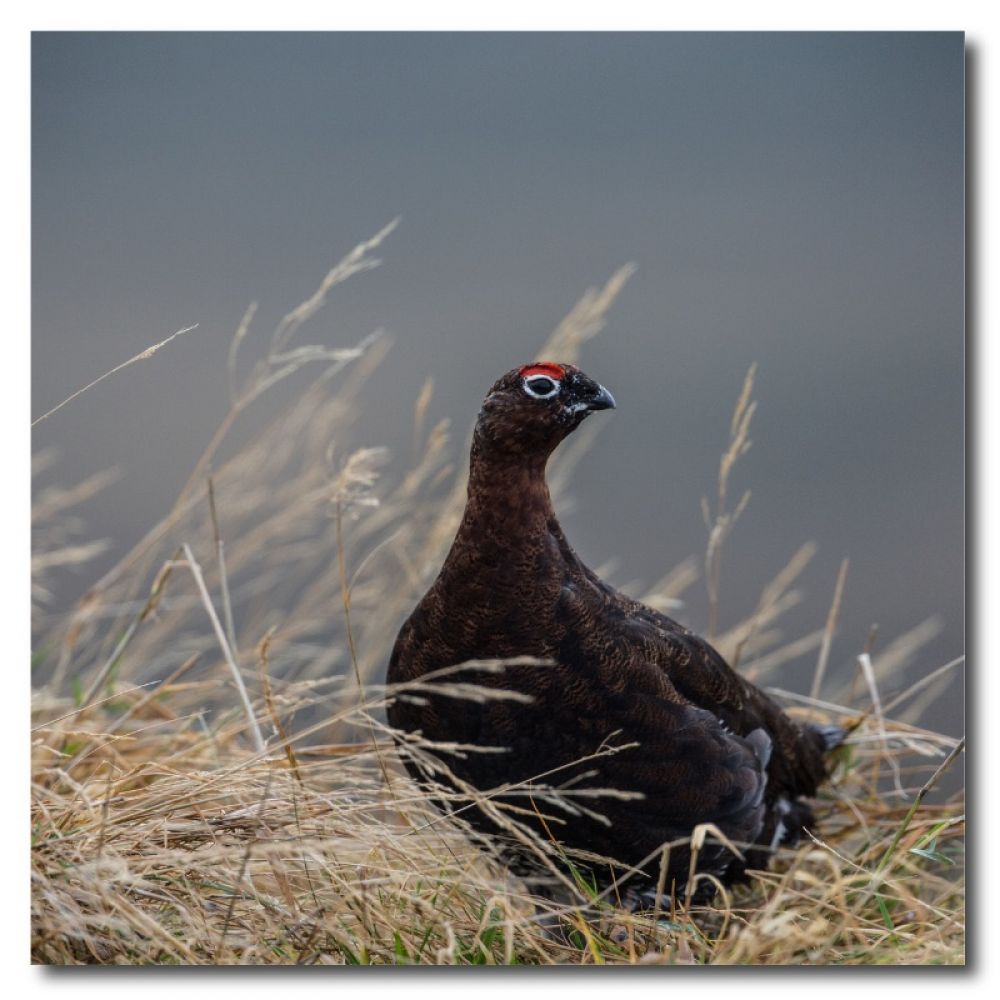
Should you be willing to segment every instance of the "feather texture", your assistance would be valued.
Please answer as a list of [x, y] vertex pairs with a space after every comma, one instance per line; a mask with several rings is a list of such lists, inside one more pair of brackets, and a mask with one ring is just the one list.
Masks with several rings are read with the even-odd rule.
[[[708, 843], [698, 854], [698, 869], [728, 882], [740, 877], [746, 864], [766, 864], [766, 850], [812, 821], [805, 801], [827, 775], [823, 753], [843, 735], [797, 725], [771, 698], [732, 670], [708, 642], [664, 615], [616, 591], [585, 566], [568, 543], [554, 513], [544, 475], [550, 453], [591, 411], [615, 407], [610, 393], [573, 366], [540, 362], [509, 372], [493, 386], [480, 411], [472, 447], [467, 506], [454, 542], [438, 577], [400, 630], [388, 667], [388, 682], [401, 685], [473, 659], [544, 658], [545, 665], [514, 665], [486, 675], [473, 670], [446, 678], [520, 693], [530, 699], [470, 701], [433, 693], [391, 701], [387, 717], [393, 727], [435, 742], [466, 744], [499, 751], [449, 756], [446, 763], [458, 781], [485, 792], [504, 789], [494, 800], [519, 806], [519, 818], [570, 851], [607, 858], [637, 871], [632, 886], [640, 894], [656, 884], [662, 846], [672, 842], [668, 878], [678, 887], [687, 881], [690, 854], [684, 843], [698, 824], [713, 824], [728, 840], [761, 847], [741, 861], [720, 843]], [[505, 832], [485, 812], [470, 810], [464, 814], [481, 834], [503, 840]], [[529, 874], [534, 863], [516, 846], [510, 855], [514, 869]], [[558, 391], [542, 398], [527, 382], [539, 378], [555, 382]], [[612, 868], [596, 862], [589, 866], [608, 879]], [[568, 803], [562, 810], [552, 788], [562, 788]], [[419, 778], [420, 768], [409, 759], [406, 764]]]

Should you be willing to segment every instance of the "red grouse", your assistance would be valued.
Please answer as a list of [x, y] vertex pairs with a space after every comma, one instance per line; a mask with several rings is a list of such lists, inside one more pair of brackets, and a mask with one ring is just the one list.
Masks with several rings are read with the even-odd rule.
[[[616, 407], [612, 394], [574, 366], [543, 362], [512, 370], [495, 383], [482, 405], [472, 443], [467, 505], [454, 542], [437, 579], [400, 630], [387, 671], [390, 685], [419, 684], [419, 690], [401, 690], [388, 706], [388, 722], [402, 733], [466, 749], [437, 751], [453, 787], [491, 792], [490, 801], [566, 852], [603, 882], [626, 875], [631, 898], [640, 900], [656, 889], [664, 844], [671, 844], [666, 887], [680, 893], [688, 879], [690, 834], [697, 825], [710, 823], [738, 845], [761, 845], [742, 862], [711, 836], [698, 854], [697, 869], [729, 883], [742, 877], [746, 864], [765, 865], [768, 850], [795, 837], [813, 818], [805, 801], [827, 775], [823, 754], [844, 736], [837, 728], [797, 724], [762, 691], [733, 671], [711, 645], [685, 627], [603, 583], [571, 549], [554, 514], [544, 474], [551, 452], [592, 412]], [[526, 848], [479, 808], [461, 811], [479, 833], [512, 846], [505, 854], [522, 875], [536, 868]], [[469, 700], [444, 689], [460, 680], [520, 694], [520, 698]], [[445, 669], [474, 660], [525, 657], [546, 660], [486, 673], [471, 666], [457, 673]], [[417, 778], [426, 777], [417, 755], [407, 754], [407, 766]]]

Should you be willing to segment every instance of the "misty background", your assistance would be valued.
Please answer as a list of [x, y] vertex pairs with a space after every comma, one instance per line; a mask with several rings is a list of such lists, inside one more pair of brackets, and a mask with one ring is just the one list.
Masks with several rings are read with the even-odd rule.
[[[436, 381], [429, 419], [452, 418], [456, 461], [484, 393], [501, 373], [528, 360], [588, 286], [602, 284], [625, 261], [639, 264], [599, 337], [585, 347], [580, 366], [612, 391], [618, 402], [574, 476], [574, 505], [562, 520], [572, 544], [593, 567], [614, 561], [613, 583], [652, 582], [706, 544], [699, 499], [712, 496], [733, 407], [749, 364], [758, 362], [751, 450], [735, 470], [730, 496], [753, 495], [723, 554], [721, 612], [724, 626], [750, 613], [765, 585], [805, 540], [815, 540], [819, 551], [800, 581], [806, 596], [781, 622], [788, 639], [823, 627], [842, 558], [851, 561], [829, 673], [849, 672], [874, 622], [882, 645], [933, 616], [940, 627], [908, 669], [915, 679], [964, 651], [964, 39], [960, 33], [848, 34], [34, 34], [32, 49], [32, 414], [36, 417], [102, 373], [186, 325], [200, 328], [87, 393], [34, 429], [33, 448], [57, 448], [60, 458], [38, 482], [70, 484], [114, 465], [123, 477], [82, 509], [88, 538], [110, 538], [111, 549], [84, 569], [58, 577], [48, 615], [57, 616], [166, 512], [228, 407], [226, 358], [233, 332], [251, 300], [260, 304], [245, 352], [251, 358], [286, 312], [308, 296], [334, 261], [397, 215], [402, 223], [378, 251], [385, 264], [337, 289], [307, 339], [347, 347], [377, 327], [390, 334], [394, 347], [365, 392], [367, 442], [410, 458], [413, 404], [427, 375]], [[965, 730], [958, 674], [926, 721], [956, 735]], [[781, 675], [780, 686], [806, 691], [816, 661], [812, 652]], [[703, 630], [708, 616], [701, 582], [678, 617]]]

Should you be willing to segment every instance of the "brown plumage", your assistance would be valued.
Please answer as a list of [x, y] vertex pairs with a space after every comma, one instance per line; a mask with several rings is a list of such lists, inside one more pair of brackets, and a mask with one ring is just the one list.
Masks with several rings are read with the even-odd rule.
[[[437, 694], [397, 697], [387, 709], [390, 725], [432, 741], [503, 749], [498, 752], [441, 755], [458, 781], [484, 791], [515, 785], [517, 790], [496, 800], [518, 806], [517, 819], [571, 851], [601, 856], [640, 870], [629, 883], [635, 897], [656, 887], [662, 844], [686, 840], [697, 824], [713, 823], [732, 841], [762, 846], [746, 860], [766, 864], [766, 850], [794, 836], [812, 817], [802, 798], [812, 796], [826, 775], [823, 753], [843, 736], [839, 730], [797, 725], [767, 695], [733, 671], [706, 641], [662, 614], [612, 589], [581, 562], [567, 541], [553, 511], [545, 479], [545, 465], [555, 447], [593, 411], [615, 407], [611, 394], [575, 367], [544, 362], [512, 370], [491, 387], [479, 415], [472, 445], [467, 507], [441, 573], [401, 629], [388, 667], [389, 684], [405, 684], [469, 660], [533, 656], [551, 661], [544, 665], [509, 666], [497, 673], [448, 674], [439, 683], [463, 681], [520, 693], [532, 699], [471, 701]], [[699, 854], [698, 869], [731, 882], [745, 869], [726, 848], [710, 844]], [[569, 791], [613, 789], [630, 795], [576, 799], [582, 809], [562, 809], [543, 793], [545, 785]], [[670, 850], [668, 887], [686, 884], [690, 857], [683, 844]], [[505, 842], [501, 829], [478, 809], [462, 813], [482, 833]], [[508, 854], [516, 871], [531, 872], [532, 861], [516, 848]], [[596, 862], [589, 866], [603, 882], [612, 870]], [[421, 768], [409, 758], [406, 765], [419, 778]]]

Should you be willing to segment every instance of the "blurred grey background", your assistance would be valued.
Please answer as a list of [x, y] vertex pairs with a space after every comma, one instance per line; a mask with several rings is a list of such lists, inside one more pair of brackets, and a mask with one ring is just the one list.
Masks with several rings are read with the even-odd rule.
[[[233, 332], [250, 300], [261, 303], [254, 327], [258, 347], [286, 311], [311, 293], [331, 263], [398, 214], [403, 222], [379, 251], [385, 265], [344, 285], [315, 323], [314, 340], [345, 346], [383, 326], [395, 341], [365, 400], [368, 438], [409, 456], [413, 401], [428, 374], [437, 381], [431, 416], [453, 418], [456, 455], [485, 390], [504, 370], [526, 361], [587, 286], [602, 283], [626, 260], [640, 265], [581, 364], [614, 392], [619, 404], [574, 478], [575, 509], [564, 519], [569, 539], [593, 566], [616, 560], [615, 582], [652, 581], [706, 543], [699, 498], [712, 495], [732, 408], [749, 363], [759, 362], [752, 449], [735, 471], [732, 493], [754, 495], [723, 555], [722, 622], [751, 613], [761, 588], [807, 538], [820, 548], [802, 580], [806, 599], [784, 619], [789, 639], [823, 626], [841, 558], [852, 560], [830, 671], [849, 671], [874, 622], [882, 644], [935, 615], [942, 627], [909, 668], [914, 678], [963, 653], [964, 38], [958, 34], [37, 34], [33, 38], [33, 302], [32, 411], [36, 417], [90, 380], [185, 325], [201, 325], [151, 359], [101, 384], [35, 429], [34, 449], [56, 447], [62, 457], [46, 478], [68, 484], [113, 465], [125, 475], [83, 510], [89, 535], [113, 540], [105, 557], [56, 581], [56, 614], [165, 513], [227, 407], [225, 358]], [[958, 674], [928, 721], [956, 735], [965, 727]], [[806, 690], [816, 658], [811, 653], [781, 677], [782, 686]], [[707, 620], [700, 583], [682, 616], [697, 628]]]

